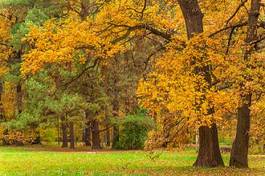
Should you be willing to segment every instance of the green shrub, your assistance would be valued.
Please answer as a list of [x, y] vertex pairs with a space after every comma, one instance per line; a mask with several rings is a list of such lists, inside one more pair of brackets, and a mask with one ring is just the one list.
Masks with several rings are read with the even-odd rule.
[[52, 142], [56, 142], [58, 138], [58, 129], [54, 128], [46, 128], [44, 129], [40, 129], [40, 133], [41, 139], [43, 142], [52, 143]]
[[134, 115], [129, 115], [119, 122], [120, 132], [119, 141], [116, 146], [113, 146], [117, 149], [142, 149], [147, 138], [147, 135], [148, 131], [152, 129], [155, 125], [154, 121], [143, 113], [139, 113]]

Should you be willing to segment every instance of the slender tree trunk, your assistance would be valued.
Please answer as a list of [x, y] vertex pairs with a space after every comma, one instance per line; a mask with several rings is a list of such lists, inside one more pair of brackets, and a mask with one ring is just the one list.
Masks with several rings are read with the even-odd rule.
[[0, 79], [0, 119], [4, 119], [4, 110], [2, 100], [3, 86], [3, 84]]
[[87, 146], [91, 146], [91, 123], [89, 122], [90, 123], [86, 123], [86, 127], [84, 129], [83, 137], [83, 141], [86, 147]]
[[[212, 124], [212, 127], [209, 127], [203, 126], [199, 128], [199, 151], [197, 159], [195, 163], [194, 162], [194, 166], [201, 167], [210, 167], [223, 166], [224, 164], [221, 155], [219, 147], [218, 136], [216, 124]], [[178, 0], [178, 2], [181, 8], [185, 21], [188, 39], [190, 39], [196, 34], [202, 33], [203, 31], [203, 15], [199, 6], [199, 4], [197, 0]], [[209, 77], [208, 68], [204, 68], [205, 72], [204, 74], [209, 85], [211, 84], [211, 79], [207, 78]]]
[[69, 138], [70, 144], [70, 148], [73, 149], [75, 148], [75, 139], [74, 128], [74, 124], [75, 123], [71, 122], [69, 124], [69, 131], [70, 133]]
[[110, 147], [111, 143], [111, 139], [110, 128], [111, 124], [110, 123], [109, 116], [107, 108], [105, 108], [105, 123], [104, 121], [106, 130], [105, 133], [105, 143], [107, 147]]
[[100, 144], [100, 140], [99, 125], [98, 120], [94, 120], [93, 122], [92, 120], [92, 149], [99, 149], [101, 148]]
[[16, 101], [17, 105], [17, 112], [20, 113], [22, 112], [22, 107], [23, 101], [22, 103], [23, 99], [22, 101], [23, 97], [22, 88], [20, 81], [17, 85], [17, 91], [16, 89], [17, 95], [16, 94], [17, 99], [17, 103]]
[[61, 136], [60, 132], [61, 134], [60, 127], [60, 118], [58, 118], [58, 121], [57, 124], [58, 122], [57, 127], [57, 141], [58, 139], [57, 143], [58, 141], [58, 146], [60, 146], [60, 134]]
[[[113, 117], [118, 118], [119, 114], [119, 107], [118, 94], [118, 90], [115, 89], [114, 92], [114, 98], [112, 103], [113, 107]], [[119, 125], [115, 125], [113, 128], [113, 135], [112, 148], [118, 147], [117, 146], [119, 142]], [[115, 85], [117, 81], [115, 79]]]
[[34, 132], [36, 136], [34, 140], [33, 140], [31, 144], [41, 144], [41, 138], [40, 131], [35, 129]]
[[118, 146], [119, 142], [119, 126], [114, 126], [113, 129], [113, 139], [112, 148], [116, 148]]
[[[237, 128], [235, 140], [234, 140], [231, 152], [230, 162], [230, 166], [241, 168], [247, 168], [248, 166], [248, 153], [249, 141], [250, 119], [250, 109], [252, 96], [251, 92], [245, 93], [244, 88], [244, 83], [242, 83], [241, 88], [244, 90], [240, 90], [243, 95], [241, 97], [242, 105], [238, 108], [237, 119]], [[245, 40], [247, 45], [244, 56], [244, 60], [247, 62], [251, 59], [251, 55], [253, 48], [254, 47], [250, 44], [257, 39], [257, 35], [258, 19], [260, 14], [261, 0], [252, 0], [251, 3], [251, 8], [249, 14], [248, 24], [248, 28], [246, 40]], [[245, 78], [246, 82], [250, 78]]]
[[[108, 146], [109, 148], [110, 144], [110, 129], [107, 129], [106, 132], [105, 136], [106, 134], [106, 146]], [[108, 124], [106, 127], [107, 128], [109, 128]]]
[[67, 131], [67, 124], [65, 120], [65, 117], [61, 117], [61, 124], [62, 138], [62, 148], [67, 148], [68, 146]]

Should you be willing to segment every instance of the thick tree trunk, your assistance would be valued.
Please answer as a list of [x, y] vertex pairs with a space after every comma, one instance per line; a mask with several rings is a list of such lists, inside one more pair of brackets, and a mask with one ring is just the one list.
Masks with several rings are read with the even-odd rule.
[[69, 136], [70, 148], [73, 149], [75, 148], [75, 139], [74, 128], [74, 124], [75, 123], [71, 122], [69, 124], [69, 129], [70, 135]]
[[[250, 111], [249, 104], [244, 103], [240, 108], [239, 106], [238, 113], [237, 130], [235, 139], [233, 143], [231, 154], [230, 161], [229, 165], [232, 166], [240, 168], [244, 168], [248, 167], [248, 152], [249, 140], [250, 120]], [[251, 96], [249, 96], [250, 100], [248, 101], [251, 101]]]
[[92, 149], [101, 149], [100, 142], [100, 137], [99, 128], [99, 124], [97, 120], [93, 120], [95, 121], [92, 121], [92, 130], [91, 128], [92, 132]]
[[61, 120], [61, 124], [62, 138], [62, 148], [67, 148], [68, 146], [67, 130], [67, 124], [64, 117], [62, 117]]
[[[223, 166], [224, 164], [221, 155], [219, 147], [218, 136], [216, 124], [212, 124], [212, 127], [200, 127], [199, 130], [199, 151], [197, 159], [195, 163], [194, 162], [194, 166], [201, 167], [210, 167]], [[190, 39], [196, 34], [202, 33], [203, 31], [203, 15], [199, 6], [199, 4], [197, 0], [178, 0], [178, 2], [182, 11], [185, 21], [188, 39]], [[211, 85], [211, 79], [209, 79], [209, 71], [207, 67], [203, 69], [206, 72], [204, 73], [206, 81]], [[208, 111], [213, 113], [213, 110]]]
[[[241, 88], [242, 88], [241, 93], [243, 94], [241, 97], [242, 103], [240, 107], [238, 108], [237, 119], [237, 128], [235, 140], [234, 140], [231, 152], [230, 162], [230, 166], [234, 167], [243, 168], [247, 168], [248, 166], [248, 153], [249, 141], [250, 119], [250, 110], [252, 94], [250, 92], [246, 93], [244, 89], [244, 83], [242, 83]], [[247, 37], [246, 38], [246, 43], [247, 45], [244, 56], [244, 60], [247, 62], [251, 59], [251, 55], [254, 45], [253, 47], [251, 43], [257, 39], [257, 32], [259, 13], [260, 15], [261, 0], [252, 0], [251, 3], [251, 8], [249, 13]], [[250, 78], [245, 78], [246, 82]]]
[[86, 123], [86, 127], [84, 128], [83, 137], [83, 141], [86, 147], [87, 146], [91, 146], [91, 123]]
[[203, 23], [202, 18], [203, 20], [203, 15], [200, 8], [197, 0], [178, 0], [180, 6], [185, 20], [186, 27], [188, 39], [191, 39], [194, 35], [195, 34], [202, 33], [203, 31]]
[[216, 124], [213, 124], [212, 127], [203, 126], [199, 128], [199, 150], [197, 159], [195, 163], [194, 162], [194, 166], [205, 167], [211, 167], [222, 166], [224, 165], [219, 148], [218, 135]]

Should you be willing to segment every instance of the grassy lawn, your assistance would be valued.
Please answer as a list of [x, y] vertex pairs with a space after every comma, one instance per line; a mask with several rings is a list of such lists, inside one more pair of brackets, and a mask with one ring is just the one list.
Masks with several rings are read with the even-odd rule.
[[[45, 151], [38, 149], [33, 149], [17, 147], [8, 148], [6, 147], [0, 147], [0, 176], [28, 176], [32, 175], [37, 176], [81, 176], [85, 175], [102, 176], [108, 176], [106, 175], [115, 176], [125, 175], [138, 176], [155, 175], [159, 176], [166, 175], [236, 175], [265, 175], [265, 156], [250, 156], [250, 165], [251, 169], [234, 169], [228, 168], [206, 169], [200, 169], [191, 167], [196, 157], [196, 152], [193, 150], [189, 150], [178, 152], [159, 152], [152, 154], [141, 151], [118, 152], [71, 152], [67, 151], [63, 152], [53, 151]], [[223, 158], [227, 164], [229, 155], [225, 154]]]

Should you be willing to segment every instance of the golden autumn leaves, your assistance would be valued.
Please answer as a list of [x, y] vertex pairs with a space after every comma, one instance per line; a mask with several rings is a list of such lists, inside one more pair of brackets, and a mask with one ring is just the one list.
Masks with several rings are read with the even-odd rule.
[[[209, 126], [214, 122], [220, 122], [228, 114], [235, 114], [240, 102], [240, 95], [251, 92], [257, 96], [263, 92], [265, 83], [263, 79], [265, 75], [264, 68], [265, 64], [262, 53], [255, 53], [247, 65], [242, 58], [244, 45], [239, 45], [240, 41], [234, 45], [238, 47], [232, 48], [230, 54], [226, 53], [223, 43], [222, 38], [209, 38], [205, 34], [201, 34], [188, 41], [186, 47], [180, 51], [176, 50], [173, 43], [169, 44], [166, 51], [156, 63], [153, 71], [149, 74], [147, 78], [139, 83], [138, 92], [140, 103], [156, 116], [164, 116], [167, 114], [174, 114], [180, 118], [186, 117], [186, 125], [191, 127]], [[254, 104], [252, 108], [256, 109], [255, 114], [263, 108], [258, 108], [260, 100], [256, 100], [257, 104]], [[204, 69], [209, 69], [208, 79], [204, 72]], [[209, 107], [215, 110], [213, 113], [209, 113]], [[239, 90], [244, 84], [244, 89]], [[251, 64], [251, 69], [248, 68]]]
[[[103, 3], [100, 1], [95, 1], [96, 4], [102, 4], [100, 10], [97, 14], [93, 14], [84, 19], [80, 18], [80, 14], [76, 14], [75, 11], [69, 11], [67, 17], [59, 20], [54, 19], [47, 21], [42, 27], [32, 26], [29, 33], [24, 39], [23, 42], [29, 46], [30, 50], [23, 55], [23, 61], [21, 71], [23, 75], [34, 73], [36, 73], [47, 65], [52, 64], [57, 64], [61, 66], [71, 64], [78, 59], [82, 63], [84, 63], [92, 58], [100, 58], [104, 63], [104, 59], [113, 57], [119, 53], [121, 53], [128, 49], [128, 44], [130, 40], [136, 36], [148, 35], [144, 31], [144, 24], [152, 25], [166, 32], [169, 31], [173, 31], [176, 25], [176, 19], [171, 17], [175, 16], [168, 10], [161, 11], [160, 4], [154, 3], [143, 9], [142, 6], [144, 1], [138, 2], [134, 1], [120, 0], [118, 1], [112, 1], [108, 3]], [[77, 8], [76, 11], [80, 11], [79, 6], [79, 1], [74, 2], [70, 1], [69, 2], [72, 8]]]
[[70, 18], [62, 21], [51, 20], [45, 23], [42, 27], [38, 27], [32, 26], [30, 32], [24, 40], [32, 49], [22, 57], [24, 61], [21, 68], [22, 75], [34, 74], [44, 67], [48, 64], [55, 64], [68, 67], [66, 66], [73, 64], [77, 59], [80, 63], [84, 63], [92, 58], [109, 58], [122, 49], [121, 45], [115, 44], [111, 44], [110, 38], [106, 38], [102, 39], [96, 32], [92, 30], [92, 23], [88, 21], [81, 22], [79, 19]]
[[138, 3], [134, 1], [111, 1], [113, 2], [102, 5], [101, 11], [94, 16], [90, 16], [81, 21], [80, 16], [70, 11], [67, 18], [63, 18], [59, 20], [52, 19], [48, 21], [41, 27], [31, 26], [29, 34], [24, 38], [23, 42], [29, 45], [30, 51], [23, 55], [23, 62], [21, 70], [22, 75], [33, 74], [37, 72], [48, 64], [68, 65], [79, 59], [80, 63], [84, 63], [92, 58], [100, 58], [103, 60], [114, 56], [125, 51], [128, 44], [125, 40], [132, 38], [136, 36], [141, 36], [145, 34], [141, 28], [137, 29], [129, 29], [135, 26], [148, 23], [156, 26], [166, 31], [171, 31], [174, 29], [176, 21], [169, 12], [164, 11], [161, 14], [159, 5], [155, 4], [142, 11]]
[[9, 46], [9, 42], [11, 37], [10, 33], [10, 29], [11, 25], [10, 21], [4, 17], [0, 17], [0, 52], [0, 77], [8, 71], [8, 69], [7, 62], [9, 57], [12, 52], [10, 47]]
[[[29, 46], [23, 57], [21, 71], [22, 75], [35, 74], [39, 71], [53, 65], [66, 68], [71, 67], [77, 62], [83, 64], [95, 58], [99, 58], [102, 63], [128, 50], [128, 44], [135, 37], [148, 37], [156, 41], [158, 37], [151, 36], [146, 28], [133, 28], [136, 26], [149, 25], [156, 29], [167, 34], [171, 34], [171, 39], [166, 46], [166, 48], [157, 59], [152, 70], [147, 76], [147, 78], [139, 83], [138, 91], [139, 101], [141, 105], [148, 109], [150, 113], [162, 121], [164, 117], [172, 119], [171, 123], [184, 117], [187, 126], [198, 127], [204, 125], [210, 125], [214, 122], [223, 120], [223, 116], [228, 113], [234, 113], [239, 103], [239, 97], [243, 92], [239, 92], [239, 85], [244, 84], [244, 92], [253, 91], [257, 93], [264, 93], [265, 77], [263, 53], [254, 54], [247, 67], [242, 58], [244, 47], [244, 37], [245, 29], [241, 30], [234, 37], [228, 52], [227, 45], [227, 34], [221, 33], [213, 37], [209, 37], [210, 34], [228, 25], [227, 19], [238, 5], [238, 1], [207, 1], [201, 6], [204, 12], [205, 32], [189, 41], [186, 40], [186, 36], [184, 22], [178, 6], [172, 7], [176, 3], [171, 0], [162, 5], [153, 0], [148, 6], [144, 6], [144, 1], [122, 0], [115, 0], [103, 5], [98, 13], [81, 20], [79, 16], [72, 12], [65, 18], [48, 20], [41, 26], [31, 26], [30, 31], [23, 40], [24, 44]], [[0, 37], [4, 40], [9, 40], [8, 25], [0, 21]], [[246, 20], [245, 12], [243, 8], [230, 23], [235, 23]], [[1, 63], [6, 60], [7, 52], [1, 52], [0, 58]], [[204, 75], [203, 69], [209, 69], [210, 75]], [[214, 113], [209, 113], [209, 107], [214, 108]], [[206, 81], [204, 77], [209, 77], [210, 81]], [[3, 50], [8, 51], [3, 45]], [[245, 79], [251, 76], [251, 80]], [[162, 44], [166, 43], [161, 40]]]
[[[212, 123], [222, 119], [223, 114], [221, 109], [225, 108], [230, 110], [233, 105], [234, 101], [231, 101], [232, 96], [228, 91], [218, 90], [217, 84], [213, 81], [218, 81], [210, 77], [210, 78], [214, 85], [210, 85], [205, 79], [205, 74], [200, 70], [205, 69], [211, 69], [213, 74], [217, 74], [215, 66], [219, 65], [220, 61], [224, 61], [224, 57], [221, 53], [220, 45], [215, 41], [206, 37], [203, 35], [199, 35], [187, 43], [186, 48], [181, 51], [177, 51], [170, 43], [168, 49], [157, 62], [153, 72], [148, 76], [146, 80], [141, 81], [138, 88], [138, 94], [140, 97], [140, 103], [145, 107], [152, 110], [156, 114], [160, 114], [160, 112], [166, 112], [187, 118], [187, 124], [191, 126], [196, 126], [198, 127], [204, 125], [210, 126]], [[215, 115], [213, 116], [209, 111], [209, 107], [215, 107]], [[219, 77], [219, 74], [214, 76]]]

